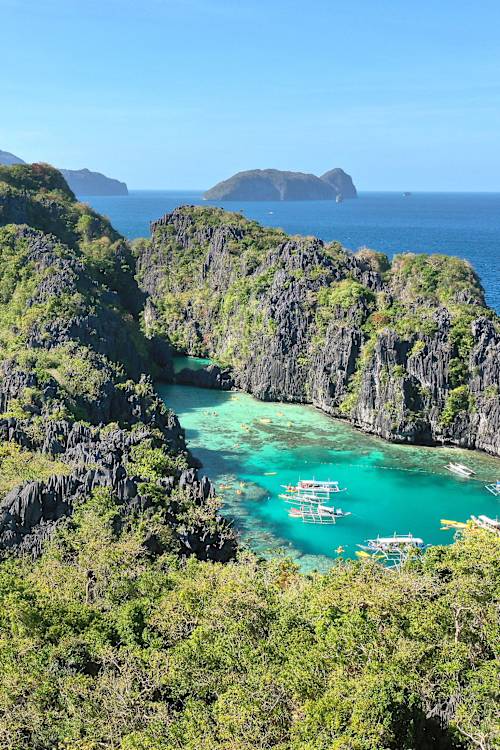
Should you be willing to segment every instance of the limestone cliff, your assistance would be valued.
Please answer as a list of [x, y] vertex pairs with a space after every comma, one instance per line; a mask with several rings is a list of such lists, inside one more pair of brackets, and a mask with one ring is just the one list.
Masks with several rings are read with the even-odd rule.
[[[45, 165], [18, 165], [0, 168], [0, 551], [39, 553], [46, 538], [97, 488], [108, 488], [120, 504], [123, 524], [132, 513], [161, 520], [161, 538], [150, 538], [152, 553], [171, 552], [180, 556], [195, 555], [202, 559], [227, 559], [234, 554], [235, 536], [218, 514], [210, 482], [198, 478], [193, 458], [188, 453], [179, 421], [154, 392], [151, 376], [166, 378], [172, 375], [171, 350], [164, 341], [143, 335], [138, 318], [146, 300], [135, 279], [135, 260], [128, 245], [107, 222], [84, 204], [78, 204], [59, 171]], [[52, 466], [55, 475], [46, 475]]]
[[385, 256], [365, 249], [351, 255], [337, 243], [326, 244], [315, 238], [290, 237], [278, 230], [264, 228], [238, 215], [207, 207], [183, 207], [152, 224], [152, 240], [137, 247], [140, 284], [153, 300], [154, 310], [149, 317], [151, 331], [168, 338], [175, 347], [190, 354], [208, 356], [233, 369], [237, 384], [259, 398], [312, 403], [333, 416], [345, 418], [360, 428], [393, 441], [428, 444], [448, 443], [500, 454], [500, 328], [498, 318], [485, 305], [482, 287], [468, 263], [448, 256], [398, 255], [390, 265]]

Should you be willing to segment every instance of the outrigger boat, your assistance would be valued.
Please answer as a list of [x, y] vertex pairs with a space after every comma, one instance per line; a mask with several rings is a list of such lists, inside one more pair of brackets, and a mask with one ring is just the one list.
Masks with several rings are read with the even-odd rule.
[[288, 513], [289, 517], [301, 519], [303, 523], [325, 524], [328, 525], [335, 524], [337, 518], [345, 517], [351, 515], [350, 512], [346, 512], [339, 508], [330, 507], [320, 504], [313, 504], [303, 503], [298, 507], [292, 507]]
[[281, 485], [286, 492], [292, 494], [314, 493], [316, 495], [324, 494], [328, 496], [345, 490], [347, 488], [340, 488], [338, 481], [299, 480], [298, 485]]
[[370, 557], [376, 559], [384, 559], [395, 567], [399, 567], [411, 554], [423, 551], [426, 546], [422, 538], [414, 537], [411, 533], [406, 535], [401, 535], [395, 534], [391, 537], [378, 537], [375, 539], [368, 539], [364, 545], [358, 545], [360, 551], [356, 553], [358, 557], [363, 558]]
[[472, 515], [471, 520], [479, 527], [492, 532], [500, 536], [500, 520], [491, 518], [485, 515], [481, 515], [477, 516]]
[[319, 494], [315, 492], [309, 492], [311, 493], [287, 494], [280, 494], [279, 497], [284, 500], [288, 503], [296, 505], [305, 503], [308, 504], [316, 504], [316, 505], [324, 503], [329, 500], [329, 495]]
[[332, 495], [342, 491], [339, 487], [339, 481], [322, 481], [314, 480], [301, 480], [295, 485], [281, 485], [286, 492], [278, 496], [294, 507], [289, 510], [288, 515], [292, 518], [299, 518], [305, 523], [334, 524], [337, 518], [348, 516], [351, 512], [345, 512], [341, 509], [326, 505]]
[[497, 480], [495, 484], [487, 485], [486, 484], [485, 489], [495, 496], [500, 496], [500, 480]]
[[367, 551], [383, 552], [401, 548], [402, 547], [409, 547], [417, 549], [423, 549], [425, 546], [424, 542], [421, 538], [415, 537], [411, 534], [401, 535], [394, 534], [393, 536], [385, 537], [378, 537], [375, 539], [368, 539], [365, 545], [358, 545], [362, 550]]
[[471, 469], [463, 464], [450, 462], [449, 464], [444, 467], [455, 474], [464, 478], [469, 478], [475, 475], [475, 472]]

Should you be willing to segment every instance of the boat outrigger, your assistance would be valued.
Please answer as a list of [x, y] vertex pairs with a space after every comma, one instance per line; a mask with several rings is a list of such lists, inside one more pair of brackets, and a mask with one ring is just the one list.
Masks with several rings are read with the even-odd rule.
[[497, 497], [500, 496], [500, 480], [497, 480], [495, 484], [486, 485], [485, 488], [488, 491], [492, 494]]
[[308, 503], [307, 501], [302, 503], [297, 507], [292, 507], [288, 513], [289, 517], [301, 519], [303, 523], [325, 524], [328, 525], [335, 524], [337, 518], [345, 517], [352, 514], [341, 509], [327, 506], [317, 503]]
[[412, 554], [423, 551], [426, 546], [423, 540], [418, 537], [414, 537], [411, 533], [406, 535], [399, 535], [395, 533], [393, 536], [385, 537], [378, 536], [376, 539], [368, 539], [364, 545], [358, 545], [360, 551], [356, 553], [359, 557], [364, 558], [371, 557], [375, 559], [384, 559], [394, 567], [398, 567]]
[[492, 532], [500, 536], [500, 519], [493, 519], [485, 515], [481, 515], [477, 516], [472, 515], [471, 520], [479, 527]]
[[330, 499], [332, 495], [342, 491], [338, 481], [324, 481], [311, 479], [313, 480], [301, 480], [295, 485], [282, 485], [285, 492], [279, 496], [292, 506], [288, 513], [289, 517], [301, 519], [305, 523], [328, 524], [336, 524], [336, 519], [350, 515], [350, 513], [326, 504]]
[[469, 478], [475, 475], [475, 471], [464, 465], [463, 464], [450, 462], [449, 464], [444, 467], [455, 474], [464, 478]]
[[425, 546], [424, 541], [418, 537], [414, 537], [411, 533], [406, 535], [400, 535], [394, 534], [393, 536], [385, 537], [379, 537], [367, 540], [365, 545], [357, 545], [363, 550], [381, 552], [403, 547], [409, 547], [417, 549], [423, 549]]

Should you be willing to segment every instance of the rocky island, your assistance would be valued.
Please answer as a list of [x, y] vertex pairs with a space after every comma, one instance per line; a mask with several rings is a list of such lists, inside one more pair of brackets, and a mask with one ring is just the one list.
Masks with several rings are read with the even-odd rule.
[[[75, 195], [86, 196], [113, 195], [128, 195], [128, 189], [126, 183], [106, 176], [98, 172], [94, 172], [85, 168], [78, 170], [61, 169], [60, 170], [70, 188]], [[0, 150], [0, 165], [8, 166], [18, 164], [26, 164], [23, 160], [11, 153]]]
[[0, 165], [10, 166], [12, 165], [25, 163], [23, 160], [11, 153], [6, 151], [0, 150]]
[[443, 255], [396, 255], [391, 264], [385, 255], [366, 249], [351, 254], [338, 243], [326, 243], [314, 238], [294, 237], [215, 207], [181, 207], [152, 224], [152, 239], [136, 244], [139, 283], [148, 297], [146, 323], [150, 334], [164, 337], [179, 351], [214, 359], [226, 373], [231, 370], [234, 384], [261, 399], [308, 403], [390, 441], [431, 445], [450, 444], [500, 454], [500, 322], [494, 311], [486, 306], [480, 281], [468, 262]]
[[83, 196], [127, 195], [128, 195], [128, 189], [126, 183], [113, 178], [109, 178], [101, 173], [92, 171], [85, 169], [76, 170], [60, 169], [70, 188], [76, 195]]
[[230, 178], [219, 183], [204, 193], [204, 199], [208, 200], [241, 201], [259, 201], [332, 200], [358, 197], [351, 177], [338, 167], [325, 173], [321, 178], [311, 174], [297, 172], [283, 171], [272, 169], [243, 171], [236, 174]]

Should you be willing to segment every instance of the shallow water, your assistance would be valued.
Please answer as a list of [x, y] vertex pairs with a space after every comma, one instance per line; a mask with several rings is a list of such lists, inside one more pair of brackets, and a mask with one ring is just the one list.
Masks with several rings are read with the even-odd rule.
[[192, 370], [200, 370], [206, 367], [211, 364], [211, 360], [207, 358], [193, 357], [186, 358], [185, 356], [180, 355], [173, 357], [173, 367], [174, 373], [180, 372], [183, 368], [188, 367]]
[[[337, 556], [336, 550], [341, 544], [345, 549], [344, 556], [354, 557], [358, 544], [378, 534], [412, 533], [430, 543], [450, 543], [454, 533], [440, 530], [440, 518], [464, 521], [472, 514], [484, 514], [495, 517], [500, 513], [500, 501], [485, 490], [483, 485], [500, 478], [500, 461], [479, 452], [393, 445], [363, 433], [338, 420], [333, 420], [312, 407], [259, 401], [244, 393], [222, 392], [187, 386], [162, 385], [159, 390], [167, 405], [175, 410], [186, 432], [189, 448], [203, 463], [202, 474], [206, 473], [215, 484], [223, 503], [222, 512], [233, 519], [245, 542], [254, 550], [265, 555], [284, 549], [296, 559], [303, 569], [326, 569]], [[339, 481], [346, 489], [335, 503], [353, 514], [327, 526], [305, 524], [288, 516], [289, 505], [279, 498], [281, 485], [312, 477]], [[477, 471], [477, 479], [465, 480], [450, 475], [443, 467], [450, 460], [459, 460]]]

